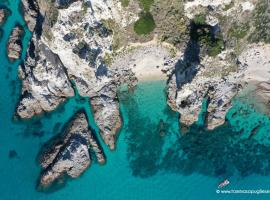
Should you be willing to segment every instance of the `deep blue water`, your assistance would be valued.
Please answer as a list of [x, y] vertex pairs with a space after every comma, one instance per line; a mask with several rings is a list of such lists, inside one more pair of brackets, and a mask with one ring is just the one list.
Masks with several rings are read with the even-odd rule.
[[[217, 184], [225, 178], [230, 178], [231, 184], [225, 189], [270, 189], [270, 148], [269, 136], [270, 122], [269, 118], [255, 111], [252, 106], [235, 99], [234, 106], [227, 115], [228, 121], [225, 125], [212, 131], [206, 131], [201, 120], [184, 135], [181, 133], [178, 123], [178, 114], [170, 110], [166, 104], [164, 89], [166, 83], [162, 81], [140, 83], [133, 94], [122, 88], [119, 93], [124, 124], [118, 140], [116, 151], [110, 152], [100, 139], [108, 161], [103, 167], [95, 163], [78, 179], [68, 181], [64, 187], [52, 193], [36, 192], [36, 184], [40, 171], [36, 158], [44, 143], [61, 132], [65, 123], [67, 123], [74, 113], [80, 109], [85, 109], [88, 115], [90, 125], [98, 132], [94, 122], [88, 100], [77, 95], [66, 102], [53, 112], [28, 121], [14, 120], [13, 116], [20, 94], [21, 84], [17, 77], [17, 71], [20, 60], [12, 64], [7, 60], [5, 49], [8, 37], [15, 24], [25, 25], [18, 9], [19, 0], [0, 1], [11, 9], [12, 14], [2, 28], [3, 36], [0, 42], [0, 94], [0, 200], [17, 200], [21, 199], [32, 200], [82, 200], [86, 199], [101, 200], [145, 200], [153, 199], [158, 200], [174, 200], [185, 199], [189, 200], [204, 199], [269, 199], [270, 195], [229, 194], [216, 194]], [[31, 35], [25, 28], [26, 32], [23, 43], [24, 47], [23, 58]], [[164, 120], [164, 136], [160, 135], [159, 121]], [[255, 136], [249, 137], [255, 127], [257, 127]]]

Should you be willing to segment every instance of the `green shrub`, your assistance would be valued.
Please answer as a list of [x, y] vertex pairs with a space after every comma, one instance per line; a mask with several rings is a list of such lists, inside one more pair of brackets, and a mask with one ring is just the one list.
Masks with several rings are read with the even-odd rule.
[[206, 24], [206, 16], [202, 14], [200, 15], [196, 15], [193, 20], [193, 22], [197, 25], [202, 25]]
[[260, 0], [256, 6], [254, 16], [254, 25], [255, 29], [253, 33], [250, 35], [249, 40], [251, 42], [261, 42], [270, 43], [270, 15], [269, 4], [268, 0]]
[[241, 39], [245, 37], [250, 29], [250, 27], [248, 23], [244, 24], [238, 25], [233, 25], [230, 29], [228, 33], [228, 37], [230, 38], [234, 37], [238, 39]]
[[120, 0], [122, 6], [124, 7], [128, 7], [130, 0]]
[[148, 34], [154, 30], [156, 26], [155, 22], [151, 13], [147, 12], [145, 13], [141, 13], [141, 15], [139, 19], [135, 22], [134, 27], [134, 31], [139, 35], [144, 35]]
[[152, 5], [154, 2], [154, 0], [139, 0], [141, 7], [146, 11], [150, 11], [150, 9]]
[[224, 43], [222, 39], [216, 39], [215, 41], [211, 42], [208, 48], [208, 55], [212, 57], [214, 57], [218, 55], [224, 48]]

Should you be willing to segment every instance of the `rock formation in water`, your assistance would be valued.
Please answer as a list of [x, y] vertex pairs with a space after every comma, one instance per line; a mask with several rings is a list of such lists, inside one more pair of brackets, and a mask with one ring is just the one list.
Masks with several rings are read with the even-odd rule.
[[[186, 3], [184, 7], [185, 15], [191, 20], [190, 37], [190, 41], [187, 45], [182, 57], [175, 66], [168, 83], [168, 103], [173, 109], [181, 114], [180, 122], [189, 126], [198, 120], [198, 116], [202, 108], [202, 104], [203, 100], [207, 100], [208, 108], [207, 110], [206, 125], [209, 129], [213, 129], [218, 126], [222, 125], [225, 121], [226, 114], [231, 107], [231, 102], [233, 98], [243, 90], [249, 81], [244, 78], [248, 76], [248, 71], [255, 69], [259, 69], [254, 65], [247, 65], [240, 61], [241, 53], [245, 48], [249, 48], [245, 44], [258, 40], [258, 33], [249, 27], [254, 23], [258, 23], [256, 26], [263, 22], [256, 21], [259, 14], [256, 12], [261, 12], [260, 16], [267, 18], [266, 13], [259, 8], [264, 1], [257, 3], [250, 1], [233, 1], [229, 0], [225, 1], [206, 1], [195, 0]], [[198, 57], [197, 59], [190, 57], [196, 50]], [[256, 71], [252, 79], [259, 81]], [[226, 20], [231, 20], [229, 25]], [[269, 73], [264, 68], [264, 73]], [[248, 20], [253, 18], [254, 21]]]
[[99, 163], [102, 164], [105, 162], [105, 158], [101, 149], [88, 126], [87, 118], [84, 112], [77, 113], [69, 124], [63, 136], [52, 142], [49, 148], [43, 154], [40, 159], [40, 163], [43, 169], [40, 178], [39, 186], [41, 189], [49, 187], [53, 183], [66, 175], [76, 179], [78, 177], [91, 165], [92, 159], [88, 149], [92, 149]]
[[10, 11], [6, 8], [0, 8], [0, 26], [2, 26], [5, 22], [7, 18], [10, 13], [9, 14]]
[[68, 97], [74, 96], [74, 91], [70, 82], [67, 75], [66, 70], [58, 56], [51, 51], [47, 46], [40, 41], [35, 41], [35, 35], [31, 40], [30, 44], [34, 50], [28, 48], [27, 57], [23, 65], [21, 65], [19, 72], [19, 76], [23, 81], [21, 101], [20, 102], [17, 109], [17, 114], [22, 118], [30, 118], [45, 111], [51, 111], [53, 110]]
[[19, 26], [14, 27], [10, 36], [9, 39], [7, 46], [7, 52], [9, 60], [13, 62], [14, 61], [21, 57], [20, 56], [22, 51], [22, 40], [24, 33], [23, 27]]
[[36, 24], [38, 20], [38, 23], [42, 23], [41, 22], [42, 17], [41, 19], [39, 12], [40, 12], [39, 9], [37, 2], [34, 0], [22, 0], [21, 2], [22, 6], [22, 10], [24, 18], [25, 21], [27, 25], [29, 30], [32, 32], [34, 32], [34, 29], [36, 28]]

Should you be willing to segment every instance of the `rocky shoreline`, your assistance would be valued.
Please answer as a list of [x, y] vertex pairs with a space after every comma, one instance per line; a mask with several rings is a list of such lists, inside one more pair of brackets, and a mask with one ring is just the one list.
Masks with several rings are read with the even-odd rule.
[[[182, 21], [186, 28], [181, 27], [189, 40], [176, 45], [166, 43], [158, 36], [148, 43], [139, 42], [135, 45], [133, 37], [128, 41], [126, 46], [117, 49], [117, 43], [121, 43], [115, 30], [123, 30], [127, 31], [137, 18], [134, 14], [140, 11], [139, 7], [133, 12], [122, 7], [120, 2], [111, 0], [103, 1], [58, 1], [22, 0], [22, 8], [28, 28], [32, 33], [32, 37], [28, 45], [27, 55], [19, 69], [19, 76], [22, 81], [22, 91], [16, 114], [21, 118], [31, 118], [36, 115], [54, 110], [69, 98], [74, 96], [75, 86], [80, 96], [89, 98], [93, 111], [94, 118], [104, 143], [113, 151], [116, 147], [118, 133], [122, 125], [117, 92], [120, 85], [125, 84], [131, 88], [135, 86], [137, 81], [167, 79], [167, 91], [168, 105], [174, 110], [180, 113], [179, 122], [189, 126], [196, 122], [202, 107], [203, 101], [207, 100], [207, 111], [205, 119], [205, 124], [208, 129], [213, 129], [223, 124], [226, 119], [226, 114], [231, 107], [231, 100], [240, 93], [249, 81], [254, 64], [259, 62], [260, 57], [253, 56], [251, 60], [245, 61], [251, 55], [243, 53], [243, 49], [250, 48], [246, 43], [250, 32], [242, 34], [233, 31], [238, 27], [231, 27], [220, 19], [230, 16], [237, 16], [242, 22], [233, 21], [242, 25], [252, 14], [254, 7], [252, 2], [246, 3], [242, 0], [238, 0], [232, 5], [230, 0], [224, 2], [220, 1], [214, 2], [197, 0], [184, 3]], [[76, 115], [70, 129], [60, 144], [52, 146], [52, 152], [45, 155], [42, 160], [43, 173], [41, 175], [41, 186], [47, 186], [66, 173], [72, 177], [77, 177], [92, 163], [87, 146], [92, 146], [99, 163], [104, 163], [105, 159], [97, 142], [88, 130], [85, 115], [81, 113]], [[11, 60], [19, 59], [21, 51], [21, 31], [19, 27], [15, 27], [10, 37], [10, 41], [8, 45], [8, 55]], [[258, 82], [258, 92], [269, 103], [269, 79], [261, 80], [255, 77]], [[63, 155], [70, 151], [70, 146], [76, 146], [72, 159], [64, 160]], [[268, 77], [269, 61], [258, 75]], [[79, 137], [70, 138], [75, 128], [82, 127], [76, 133]], [[266, 45], [257, 45], [252, 49], [264, 49]], [[140, 41], [147, 41], [146, 36]], [[74, 167], [77, 161], [78, 168]], [[125, 39], [132, 37], [133, 33]], [[88, 135], [86, 139], [85, 131]]]

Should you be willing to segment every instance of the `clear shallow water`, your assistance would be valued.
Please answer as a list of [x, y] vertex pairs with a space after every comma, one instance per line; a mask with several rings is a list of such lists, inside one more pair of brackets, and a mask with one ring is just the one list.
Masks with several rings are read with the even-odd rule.
[[[269, 195], [228, 195], [216, 194], [217, 185], [223, 178], [230, 177], [231, 184], [227, 189], [270, 189], [269, 164], [270, 153], [269, 132], [270, 126], [269, 118], [256, 112], [249, 106], [239, 101], [235, 101], [234, 106], [227, 115], [230, 125], [226, 125], [210, 132], [203, 129], [201, 119], [197, 126], [193, 126], [185, 136], [181, 136], [178, 125], [178, 115], [170, 110], [167, 106], [164, 92], [165, 82], [161, 81], [140, 83], [134, 93], [128, 93], [123, 89], [119, 94], [124, 125], [118, 139], [117, 150], [111, 153], [102, 142], [107, 158], [107, 165], [101, 166], [95, 163], [78, 179], [69, 181], [62, 189], [52, 193], [39, 193], [35, 189], [40, 170], [36, 160], [37, 156], [44, 143], [54, 136], [58, 134], [75, 112], [82, 108], [86, 110], [88, 114], [90, 125], [96, 129], [92, 116], [88, 101], [78, 96], [69, 100], [54, 112], [29, 121], [22, 122], [13, 120], [13, 115], [20, 92], [20, 82], [17, 77], [17, 70], [19, 61], [11, 65], [6, 58], [5, 48], [8, 37], [13, 27], [17, 23], [24, 25], [18, 9], [19, 0], [12, 0], [11, 3], [0, 1], [12, 10], [12, 14], [4, 26], [4, 35], [0, 42], [0, 65], [1, 69], [0, 78], [0, 127], [0, 200], [36, 199], [45, 200], [49, 199], [58, 200], [110, 199], [121, 200], [128, 199], [135, 200], [154, 199], [158, 200], [169, 199], [185, 199], [190, 200], [203, 199], [269, 199]], [[26, 30], [24, 41], [24, 54], [31, 34]], [[16, 151], [18, 156], [14, 158], [8, 157], [12, 150]], [[252, 138], [249, 134], [260, 124], [256, 134]], [[158, 124], [162, 118], [164, 124], [163, 128]], [[164, 130], [164, 136], [160, 136], [160, 128]]]

